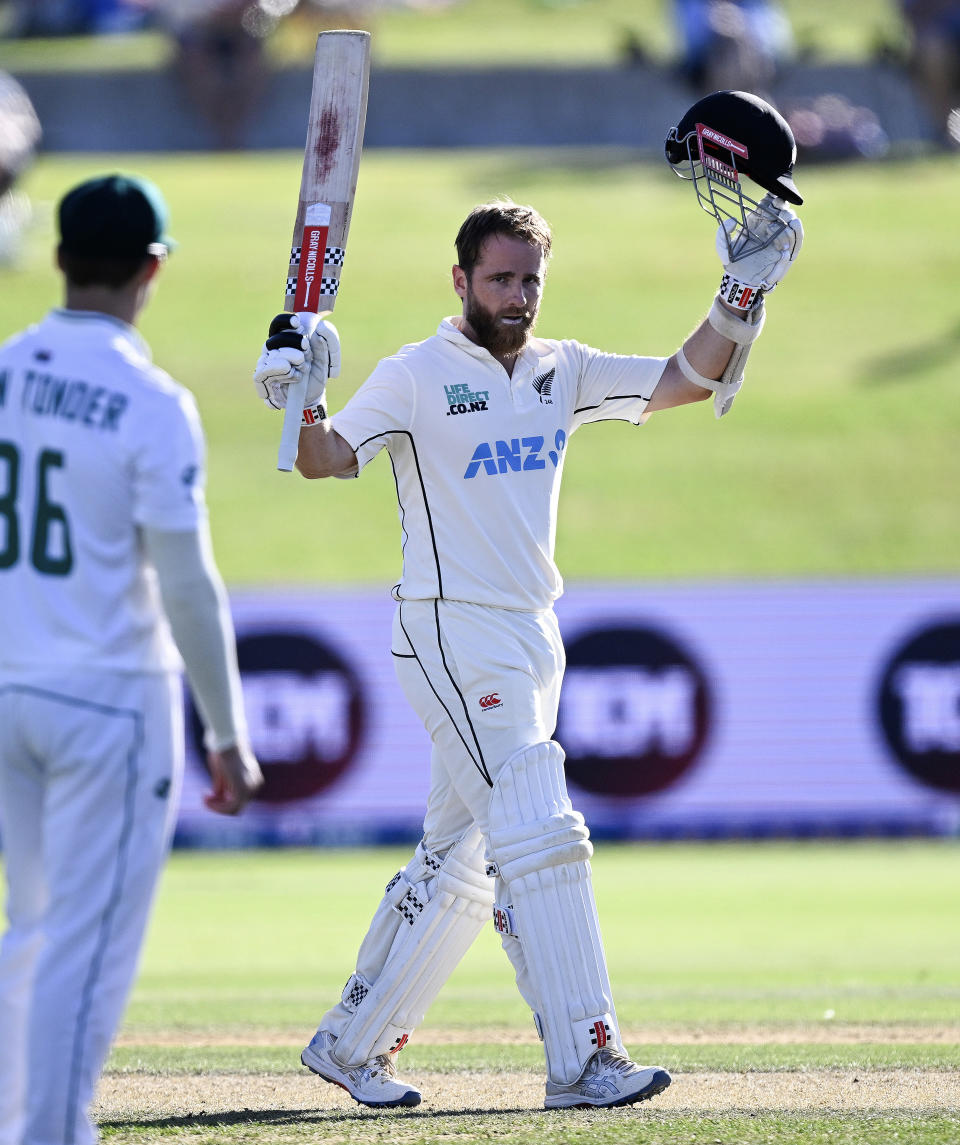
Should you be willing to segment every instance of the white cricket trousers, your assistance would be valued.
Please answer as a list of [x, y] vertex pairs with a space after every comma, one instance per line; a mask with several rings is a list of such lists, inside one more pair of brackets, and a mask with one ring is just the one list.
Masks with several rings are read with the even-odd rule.
[[553, 609], [534, 612], [502, 609], [453, 600], [402, 601], [395, 613], [392, 646], [397, 675], [407, 699], [424, 724], [432, 740], [430, 793], [424, 823], [424, 844], [431, 851], [444, 852], [475, 823], [486, 838], [488, 831], [488, 811], [492, 785], [503, 763], [518, 750], [551, 739], [556, 726], [565, 655]]
[[156, 884], [170, 843], [183, 769], [183, 714], [179, 676], [74, 671], [67, 675], [0, 677], [0, 835], [7, 886], [7, 924], [0, 950], [0, 1145], [89, 1145], [98, 1138], [87, 1111], [132, 984]]
[[[463, 837], [477, 829], [487, 838], [492, 784], [504, 762], [518, 750], [550, 739], [555, 729], [565, 656], [554, 611], [528, 612], [436, 599], [401, 602], [394, 615], [392, 649], [397, 676], [406, 697], [431, 737], [431, 782], [424, 822], [423, 846], [433, 855], [443, 855]], [[385, 898], [378, 908], [357, 956], [356, 972], [371, 984], [380, 978], [400, 923], [396, 908]], [[517, 939], [502, 935], [503, 946], [514, 965], [521, 993], [535, 1010], [524, 957]], [[354, 1007], [340, 1000], [322, 1016], [319, 1027], [338, 1037], [353, 1017]], [[482, 870], [484, 857], [479, 850], [477, 862]]]

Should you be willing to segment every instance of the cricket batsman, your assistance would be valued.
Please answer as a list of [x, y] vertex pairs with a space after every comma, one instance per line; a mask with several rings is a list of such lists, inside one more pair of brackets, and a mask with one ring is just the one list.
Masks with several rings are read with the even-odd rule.
[[[796, 151], [788, 126], [770, 105], [744, 93], [720, 92], [699, 102], [668, 135], [667, 159], [693, 179], [700, 199], [716, 218], [722, 283], [704, 320], [669, 358], [621, 355], [534, 334], [553, 240], [549, 226], [536, 210], [504, 199], [474, 207], [458, 231], [452, 281], [461, 313], [442, 320], [436, 334], [385, 357], [338, 414], [327, 417], [325, 382], [339, 373], [341, 347], [331, 323], [296, 314], [274, 322], [253, 376], [258, 393], [269, 406], [283, 408], [290, 383], [309, 377], [296, 468], [308, 479], [357, 476], [383, 448], [388, 452], [396, 481], [403, 538], [403, 574], [396, 585], [392, 653], [400, 685], [431, 736], [430, 787], [421, 840], [411, 860], [389, 882], [340, 999], [325, 1013], [301, 1060], [366, 1106], [414, 1106], [422, 1100], [415, 1085], [398, 1077], [395, 1060], [442, 986], [492, 915], [545, 1049], [545, 1108], [610, 1107], [645, 1101], [671, 1085], [667, 1070], [631, 1061], [622, 1042], [593, 893], [588, 829], [567, 794], [563, 747], [553, 738], [565, 658], [553, 606], [563, 587], [553, 554], [560, 482], [572, 434], [588, 423], [617, 419], [643, 425], [653, 413], [713, 397], [716, 416], [727, 414], [742, 383], [745, 362], [765, 320], [765, 297], [787, 274], [801, 248], [803, 227], [788, 202], [802, 203], [791, 176]], [[745, 194], [741, 174], [767, 192], [759, 202]]]

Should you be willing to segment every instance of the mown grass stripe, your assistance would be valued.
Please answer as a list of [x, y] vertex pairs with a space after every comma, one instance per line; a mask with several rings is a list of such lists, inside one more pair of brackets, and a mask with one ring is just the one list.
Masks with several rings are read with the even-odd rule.
[[[661, 1044], [629, 1044], [634, 1059], [661, 1064], [672, 1071], [752, 1071], [801, 1072], [816, 1069], [914, 1069], [960, 1071], [960, 1046], [909, 1043], [844, 1045], [807, 1044], [754, 1046], [711, 1044], [680, 1046]], [[302, 1045], [282, 1046], [217, 1046], [213, 1047], [125, 1046], [114, 1048], [108, 1063], [108, 1072], [177, 1075], [212, 1073], [290, 1074], [302, 1072], [299, 1056]], [[403, 1069], [451, 1073], [467, 1070], [543, 1070], [543, 1057], [541, 1047], [493, 1044], [446, 1047], [408, 1047], [401, 1059]]]

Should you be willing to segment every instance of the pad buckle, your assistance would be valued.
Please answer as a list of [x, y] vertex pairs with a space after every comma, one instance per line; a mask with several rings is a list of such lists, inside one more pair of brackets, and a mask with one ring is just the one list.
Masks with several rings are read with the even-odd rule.
[[510, 906], [497, 904], [495, 903], [493, 907], [493, 920], [496, 931], [501, 934], [513, 937], [518, 937], [515, 920], [514, 909]]

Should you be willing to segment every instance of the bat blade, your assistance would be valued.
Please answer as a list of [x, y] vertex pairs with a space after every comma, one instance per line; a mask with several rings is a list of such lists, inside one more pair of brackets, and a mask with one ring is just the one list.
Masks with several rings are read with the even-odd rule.
[[[370, 35], [357, 29], [321, 32], [317, 40], [301, 184], [284, 295], [284, 311], [300, 313], [329, 313], [335, 307], [345, 255], [358, 174], [366, 112], [369, 77]], [[302, 406], [306, 380], [290, 386], [277, 464], [281, 471], [291, 471], [296, 460]]]

